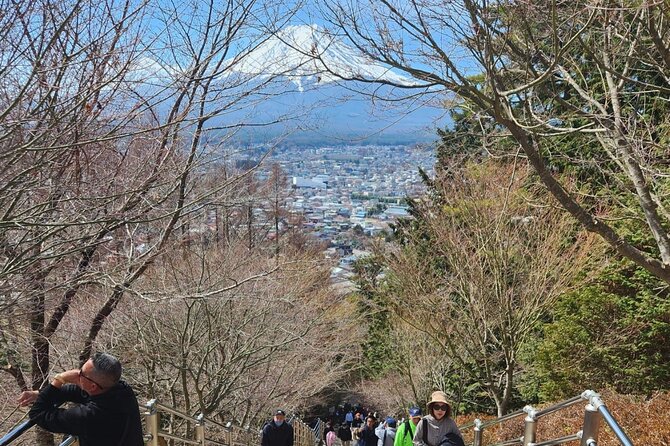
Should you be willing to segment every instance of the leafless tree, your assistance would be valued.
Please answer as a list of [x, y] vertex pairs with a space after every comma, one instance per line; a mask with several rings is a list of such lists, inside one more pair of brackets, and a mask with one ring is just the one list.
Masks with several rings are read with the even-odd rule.
[[164, 255], [196, 232], [202, 232], [202, 207], [240, 183], [251, 171], [241, 171], [203, 188], [199, 178], [219, 162], [223, 151], [232, 148], [229, 135], [246, 126], [265, 126], [288, 119], [289, 115], [256, 117], [261, 100], [286, 89], [275, 88], [280, 79], [270, 76], [250, 75], [236, 69], [243, 58], [268, 37], [263, 30], [268, 22], [278, 26], [292, 13], [278, 2], [243, 1], [195, 2], [186, 6], [150, 0], [42, 0], [31, 2], [1, 2], [0, 133], [0, 296], [3, 367], [21, 389], [41, 387], [50, 371], [53, 340], [74, 309], [86, 305], [88, 322], [77, 327], [78, 359], [86, 360], [110, 316], [142, 278]]
[[[550, 206], [533, 206], [527, 200], [527, 194], [521, 186], [528, 183], [527, 169], [513, 166], [498, 167], [487, 163], [464, 168], [453, 178], [436, 183], [439, 199], [425, 199], [417, 207], [422, 230], [406, 231], [399, 246], [383, 254], [388, 268], [386, 283], [389, 289], [391, 308], [398, 322], [399, 338], [408, 339], [418, 330], [417, 339], [427, 347], [416, 346], [405, 355], [405, 366], [398, 369], [423, 394], [420, 382], [439, 385], [439, 379], [456, 371], [463, 374], [462, 384], [478, 383], [496, 403], [499, 415], [506, 413], [521, 369], [519, 351], [536, 331], [540, 320], [560, 295], [568, 291], [578, 275], [585, 274], [585, 266], [600, 250], [586, 231], [578, 232], [571, 218]], [[441, 348], [444, 362], [436, 362], [430, 346]]]
[[134, 345], [134, 349], [126, 354], [137, 367], [138, 386], [149, 397], [159, 397], [193, 414], [201, 412], [218, 419], [247, 425], [261, 422], [275, 405], [296, 411], [309, 398], [337, 384], [357, 360], [360, 350], [342, 341], [358, 330], [353, 310], [347, 301], [336, 297], [328, 284], [329, 265], [317, 259], [321, 256], [287, 251], [279, 262], [260, 247], [250, 252], [242, 237], [233, 252], [220, 252], [217, 248], [198, 249], [193, 245], [147, 275], [143, 287], [152, 290], [116, 323], [133, 325], [133, 330], [120, 330], [123, 341], [109, 339], [119, 345]]
[[275, 242], [275, 255], [279, 255], [280, 251], [280, 239], [282, 227], [282, 221], [288, 217], [288, 213], [286, 209], [286, 199], [291, 192], [286, 175], [279, 165], [275, 163], [271, 167], [271, 171], [266, 185], [267, 193], [268, 207], [266, 214], [272, 222]]

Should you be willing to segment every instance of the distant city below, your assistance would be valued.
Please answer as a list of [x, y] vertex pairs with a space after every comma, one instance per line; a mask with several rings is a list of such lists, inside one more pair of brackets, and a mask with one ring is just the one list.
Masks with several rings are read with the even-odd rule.
[[[389, 224], [402, 217], [408, 217], [406, 198], [420, 196], [426, 189], [419, 173], [420, 168], [432, 176], [435, 160], [433, 147], [424, 146], [379, 146], [369, 145], [365, 146], [344, 146], [275, 150], [265, 162], [258, 176], [259, 181], [268, 179], [273, 165], [279, 165], [287, 178], [288, 188], [284, 203], [289, 215], [293, 216], [292, 222], [299, 221], [305, 231], [329, 245], [327, 255], [340, 259], [340, 268], [334, 269], [334, 275], [350, 275], [350, 263], [365, 252], [365, 238], [375, 236], [389, 229]], [[288, 218], [284, 223], [284, 227], [290, 223]]]

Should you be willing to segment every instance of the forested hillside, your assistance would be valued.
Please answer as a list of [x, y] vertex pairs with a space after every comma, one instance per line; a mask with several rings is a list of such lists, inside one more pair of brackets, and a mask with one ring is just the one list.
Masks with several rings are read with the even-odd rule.
[[368, 378], [390, 377], [403, 401], [424, 401], [432, 388], [450, 389], [462, 411], [485, 410], [502, 414], [524, 402], [557, 400], [587, 388], [608, 389], [647, 396], [670, 385], [669, 351], [670, 215], [668, 211], [668, 85], [670, 66], [668, 7], [664, 3], [540, 2], [352, 2], [329, 1], [326, 16], [359, 50], [416, 80], [413, 85], [397, 84], [393, 101], [431, 98], [449, 108], [453, 124], [438, 132], [436, 177], [424, 178], [431, 191], [425, 197], [411, 201], [413, 219], [398, 224], [392, 243], [377, 245], [374, 256], [358, 266], [361, 307], [368, 309], [370, 333], [364, 344]]

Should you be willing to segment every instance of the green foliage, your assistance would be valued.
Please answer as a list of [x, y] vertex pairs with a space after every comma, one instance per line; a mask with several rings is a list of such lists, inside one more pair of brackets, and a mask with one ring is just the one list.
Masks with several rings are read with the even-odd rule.
[[[670, 292], [666, 284], [627, 260], [616, 260], [593, 282], [587, 283], [561, 298], [555, 308], [545, 316], [534, 337], [529, 339], [519, 351], [520, 362], [524, 364], [523, 373], [519, 373], [519, 386], [513, 397], [515, 401], [536, 402], [542, 400], [554, 400], [575, 395], [587, 388], [601, 389], [611, 387], [619, 391], [646, 394], [658, 389], [667, 389], [670, 385], [670, 368], [666, 366], [670, 358]], [[550, 168], [580, 191], [584, 207], [614, 218], [611, 224], [628, 242], [644, 251], [658, 255], [658, 248], [649, 231], [629, 182], [594, 137], [586, 135], [568, 135], [544, 141], [541, 153], [551, 161]], [[481, 151], [487, 131], [472, 112], [458, 110], [451, 113], [455, 123], [453, 128], [439, 131], [440, 140], [436, 168], [437, 176], [453, 181], [453, 166], [483, 162], [486, 155]], [[435, 277], [449, 273], [448, 267], [433, 251], [434, 242], [415, 201], [410, 209], [413, 220], [399, 223], [396, 229], [396, 239], [405, 245], [411, 243], [418, 255], [428, 259]], [[455, 203], [440, 196], [434, 180], [424, 176], [433, 203], [456, 221], [471, 203]], [[660, 113], [668, 104], [656, 104], [645, 109], [645, 113], [654, 115], [640, 118], [653, 120], [661, 140], [667, 136], [667, 127]], [[668, 196], [670, 185], [665, 178], [657, 178], [652, 184], [655, 193], [662, 199]], [[463, 397], [464, 401], [477, 399], [476, 382], [462, 387], [474, 390]], [[537, 195], [533, 182], [537, 178], [529, 178], [527, 193], [529, 199]], [[462, 381], [446, 379], [452, 387], [463, 386]], [[497, 151], [506, 144], [504, 140], [498, 140]], [[461, 409], [475, 408], [465, 403]], [[580, 126], [576, 120], [569, 125]]]
[[455, 108], [449, 111], [450, 116], [453, 121], [451, 128], [443, 129], [437, 129], [438, 136], [440, 139], [437, 148], [437, 162], [436, 169], [445, 170], [446, 166], [453, 164], [453, 160], [455, 156], [462, 156], [468, 159], [474, 159], [484, 156], [483, 152], [482, 140], [483, 130], [477, 120], [475, 115], [471, 110], [464, 108]]
[[534, 353], [537, 377], [536, 388], [539, 398], [553, 400], [575, 394], [587, 388], [601, 389], [611, 387], [620, 392], [649, 394], [653, 391], [670, 388], [670, 370], [667, 366], [670, 355], [670, 296], [666, 285], [654, 278], [647, 272], [622, 261], [612, 266], [602, 277], [600, 283], [563, 296], [554, 311], [554, 320], [543, 327], [544, 339], [538, 344]]
[[391, 325], [390, 314], [388, 310], [388, 297], [384, 290], [384, 285], [379, 281], [383, 266], [375, 256], [368, 256], [356, 261], [354, 265], [354, 279], [359, 291], [357, 295], [359, 309], [367, 322], [367, 334], [363, 344], [363, 352], [364, 362], [362, 366], [364, 378], [374, 378], [382, 376], [385, 372], [392, 368], [394, 361], [394, 348], [393, 343], [389, 342], [391, 335]]
[[[667, 18], [667, 7], [632, 4], [625, 8], [603, 6], [587, 24], [590, 9], [582, 2], [541, 4], [514, 2], [482, 7], [481, 15], [495, 32], [476, 31], [470, 43], [486, 41], [501, 69], [471, 80], [469, 84], [494, 102], [501, 99], [488, 89], [497, 88], [497, 93], [516, 90], [522, 93], [505, 95], [515, 119], [524, 127], [516, 130], [528, 137], [560, 184], [586, 211], [612, 227], [621, 238], [651, 258], [660, 259], [658, 245], [651, 233], [633, 181], [641, 181], [631, 170], [626, 153], [629, 148], [645, 177], [645, 182], [658, 204], [660, 225], [670, 232], [666, 209], [670, 206], [670, 182], [667, 146], [670, 139], [666, 78], [658, 44], [647, 34], [655, 28], [647, 20]], [[535, 330], [518, 352], [522, 366], [517, 397], [527, 401], [556, 400], [592, 388], [612, 387], [623, 392], [646, 393], [670, 387], [670, 294], [668, 284], [610, 251], [586, 266], [589, 272], [610, 256], [616, 259], [594, 280], [585, 272], [572, 281], [569, 294], [562, 295], [554, 307], [540, 315]], [[436, 176], [433, 180], [421, 172], [429, 193], [420, 200], [410, 202], [410, 218], [394, 225], [395, 240], [408, 261], [420, 259], [412, 273], [420, 278], [417, 295], [435, 293], [450, 275], [455, 275], [467, 268], [445, 261], [447, 249], [437, 250], [438, 240], [427, 219], [439, 215], [455, 225], [464, 225], [462, 217], [472, 205], [487, 205], [481, 197], [458, 201], [442, 196], [437, 184], [442, 181], [460, 182], [457, 169], [486, 162], [491, 152], [505, 163], [520, 149], [490, 116], [505, 120], [505, 113], [493, 113], [483, 104], [457, 97], [458, 106], [449, 111], [454, 125], [438, 132]], [[444, 374], [445, 390], [467, 389], [467, 398], [478, 393], [477, 382], [464, 382], [460, 374], [449, 371]], [[537, 176], [529, 178], [525, 190], [529, 201], [538, 201]], [[511, 276], [516, 276], [523, 256], [515, 256], [513, 246], [508, 251]], [[464, 245], [469, 236], [467, 228], [461, 232]], [[614, 121], [617, 115], [625, 122], [621, 126]], [[628, 49], [637, 44], [635, 55]], [[616, 87], [605, 76], [613, 76]], [[578, 31], [579, 37], [567, 42]]]
[[[666, 365], [670, 357], [670, 288], [650, 273], [625, 259], [616, 259], [594, 281], [562, 297], [539, 335], [539, 339], [528, 345], [523, 354], [526, 362], [533, 364], [533, 373], [523, 378], [522, 393], [528, 399], [554, 400], [573, 395], [587, 388], [602, 389], [611, 387], [620, 392], [649, 394], [653, 391], [670, 388], [670, 369]], [[619, 232], [636, 246], [653, 251], [655, 245], [640, 219], [616, 222]], [[631, 198], [620, 196], [621, 203]]]
[[[529, 205], [534, 201], [548, 202], [544, 191], [528, 189], [529, 174], [525, 164], [493, 159], [476, 159], [469, 161], [458, 158], [455, 165], [441, 166], [445, 173], [430, 181], [428, 196], [412, 202], [410, 209], [413, 220], [400, 222], [395, 229], [400, 246], [390, 254], [389, 292], [395, 295], [402, 318], [418, 331], [427, 330], [436, 334], [431, 341], [443, 349], [447, 357], [434, 366], [432, 378], [457, 398], [459, 409], [506, 413], [524, 404], [515, 380], [530, 369], [519, 360], [519, 354], [540, 329], [539, 324], [551, 310], [551, 304], [580, 273], [589, 256], [584, 252], [593, 239], [579, 232], [573, 221], [554, 209]], [[402, 304], [411, 301], [413, 305]]]

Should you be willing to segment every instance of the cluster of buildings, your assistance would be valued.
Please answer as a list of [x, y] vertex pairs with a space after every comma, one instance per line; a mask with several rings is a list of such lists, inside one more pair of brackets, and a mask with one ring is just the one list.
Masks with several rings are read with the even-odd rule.
[[269, 175], [269, 166], [278, 165], [287, 178], [288, 188], [284, 200], [285, 209], [294, 216], [293, 221], [300, 221], [303, 229], [329, 245], [327, 255], [339, 258], [341, 269], [346, 272], [356, 256], [365, 248], [364, 238], [378, 235], [388, 230], [389, 224], [399, 218], [408, 216], [406, 198], [419, 196], [426, 190], [419, 173], [420, 168], [431, 175], [435, 160], [432, 148], [417, 146], [369, 146], [341, 146], [309, 148], [274, 149], [270, 160], [265, 161], [268, 171], [259, 173], [261, 177]]

